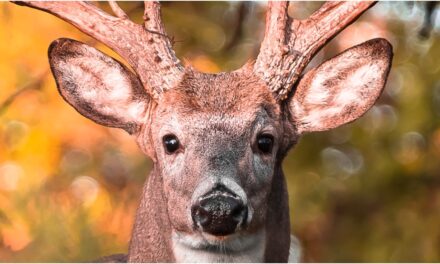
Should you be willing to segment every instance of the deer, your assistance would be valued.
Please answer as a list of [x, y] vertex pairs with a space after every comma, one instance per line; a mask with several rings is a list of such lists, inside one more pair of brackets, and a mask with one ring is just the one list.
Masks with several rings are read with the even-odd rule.
[[113, 15], [88, 2], [43, 2], [21, 1], [14, 3], [44, 11], [60, 18], [109, 47], [122, 57], [130, 67], [90, 46], [72, 39], [60, 38], [51, 43], [48, 52], [49, 64], [62, 98], [82, 115], [101, 125], [124, 130], [134, 137], [142, 152], [153, 161], [154, 166], [145, 183], [137, 212], [127, 255], [112, 255], [104, 261], [138, 262], [300, 262], [301, 250], [297, 239], [291, 235], [287, 185], [282, 168], [282, 161], [303, 134], [324, 131], [352, 122], [360, 117], [375, 103], [384, 88], [391, 66], [393, 54], [391, 44], [383, 38], [371, 39], [346, 50], [310, 70], [304, 70], [316, 53], [339, 33], [372, 6], [376, 2], [327, 2], [303, 21], [288, 16], [288, 2], [268, 2], [267, 7], [265, 32], [258, 55], [240, 68], [231, 72], [203, 73], [188, 65], [184, 66], [176, 56], [161, 19], [159, 2], [145, 1], [143, 24], [134, 23], [114, 0], [109, 2]]

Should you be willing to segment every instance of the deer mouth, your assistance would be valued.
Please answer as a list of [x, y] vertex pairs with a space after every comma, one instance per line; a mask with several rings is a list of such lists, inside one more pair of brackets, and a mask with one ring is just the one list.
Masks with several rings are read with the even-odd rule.
[[241, 232], [226, 236], [219, 236], [211, 235], [207, 233], [203, 232], [199, 232], [191, 234], [173, 231], [173, 241], [178, 243], [188, 248], [213, 252], [220, 251], [238, 252], [247, 250], [254, 247], [264, 239], [264, 229], [254, 233], [245, 233]]

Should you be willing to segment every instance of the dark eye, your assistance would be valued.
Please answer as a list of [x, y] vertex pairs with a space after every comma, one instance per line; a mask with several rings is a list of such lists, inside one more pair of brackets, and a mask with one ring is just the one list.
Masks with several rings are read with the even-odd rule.
[[273, 146], [273, 136], [269, 134], [262, 134], [258, 136], [257, 141], [257, 146], [260, 151], [265, 154], [267, 154], [271, 153]]
[[179, 149], [179, 141], [176, 136], [171, 134], [172, 135], [167, 135], [163, 137], [163, 143], [167, 154], [171, 154], [175, 152], [175, 151]]

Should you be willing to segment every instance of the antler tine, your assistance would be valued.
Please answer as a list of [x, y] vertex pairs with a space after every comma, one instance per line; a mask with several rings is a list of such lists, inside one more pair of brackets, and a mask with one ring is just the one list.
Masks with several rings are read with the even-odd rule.
[[267, 83], [272, 92], [277, 93], [284, 87], [286, 81], [284, 81], [292, 71], [288, 72], [290, 67], [285, 68], [284, 62], [288, 59], [292, 60], [290, 64], [285, 66], [289, 66], [293, 64], [297, 54], [292, 51], [289, 55], [289, 44], [288, 46], [290, 30], [289, 26], [292, 22], [287, 14], [289, 2], [276, 2], [269, 1], [268, 4], [266, 16], [266, 24], [265, 35], [260, 48], [260, 52], [254, 66], [254, 72], [263, 80]]
[[122, 19], [129, 19], [128, 15], [120, 8], [116, 1], [108, 1], [109, 4], [114, 14], [118, 17]]
[[[80, 30], [103, 43], [112, 49], [124, 58], [135, 70], [144, 86], [154, 99], [158, 99], [160, 93], [177, 85], [184, 73], [184, 68], [176, 57], [169, 40], [165, 34], [160, 16], [160, 5], [156, 2], [149, 2], [146, 6], [146, 13], [152, 13], [146, 27], [132, 22], [119, 6], [114, 2], [110, 3], [111, 8], [117, 17], [111, 16], [97, 7], [86, 2], [80, 2], [70, 1], [66, 2], [38, 1], [21, 1], [15, 3], [44, 11], [54, 15], [77, 27]], [[157, 29], [161, 30], [150, 30], [150, 28]]]
[[174, 87], [184, 74], [184, 67], [182, 66], [173, 49], [171, 41], [165, 30], [161, 17], [160, 3], [156, 1], [144, 1], [144, 29], [150, 36], [148, 40], [148, 44], [153, 47], [155, 53], [153, 57], [154, 62], [162, 66], [162, 72], [169, 70], [168, 71], [168, 75], [156, 80], [155, 86], [160, 87], [165, 82], [165, 87]]
[[161, 34], [166, 34], [163, 24], [161, 20], [160, 10], [160, 6], [159, 2], [148, 1], [144, 1], [144, 18], [143, 16], [144, 22], [144, 27], [148, 30], [155, 31]]
[[266, 16], [266, 29], [264, 38], [260, 48], [260, 52], [254, 66], [254, 71], [260, 78], [266, 82], [271, 90], [277, 95], [278, 99], [282, 100], [286, 98], [293, 85], [298, 79], [301, 73], [316, 53], [329, 41], [376, 2], [361, 2], [357, 1], [349, 2], [327, 2], [324, 4], [306, 20], [298, 20], [290, 18], [287, 13], [288, 2], [268, 2], [268, 8]]

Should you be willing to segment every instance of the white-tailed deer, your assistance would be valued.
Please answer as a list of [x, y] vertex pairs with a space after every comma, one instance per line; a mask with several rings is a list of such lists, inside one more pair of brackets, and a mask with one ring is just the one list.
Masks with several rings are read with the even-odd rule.
[[385, 39], [372, 39], [349, 49], [304, 74], [303, 70], [317, 52], [330, 40], [371, 6], [374, 2], [327, 2], [306, 20], [291, 19], [287, 13], [288, 2], [269, 2], [266, 20], [266, 31], [257, 60], [233, 72], [213, 74], [202, 73], [182, 65], [174, 53], [161, 21], [159, 3], [146, 1], [145, 6], [144, 25], [134, 24], [115, 2], [109, 2], [115, 16], [106, 13], [94, 5], [84, 2], [16, 2], [56, 15], [110, 47], [125, 59], [133, 69], [134, 73], [118, 61], [85, 44], [69, 39], [58, 39], [51, 44], [49, 50], [50, 65], [60, 93], [64, 99], [83, 115], [102, 125], [124, 129], [134, 136], [143, 152], [154, 161], [154, 167], [144, 187], [132, 234], [128, 256], [114, 259], [135, 262], [283, 262], [290, 260], [298, 261], [298, 249], [291, 240], [287, 189], [281, 165], [289, 149], [293, 147], [300, 136], [308, 132], [328, 130], [355, 120], [365, 113], [374, 103], [381, 93], [389, 73], [392, 57], [392, 46]]

